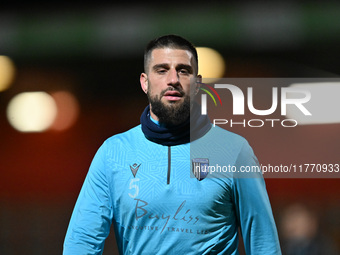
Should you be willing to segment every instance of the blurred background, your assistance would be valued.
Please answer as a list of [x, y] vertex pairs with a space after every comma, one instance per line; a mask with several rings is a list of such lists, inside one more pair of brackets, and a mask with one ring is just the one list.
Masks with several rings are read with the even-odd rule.
[[[129, 1], [125, 4], [83, 1], [70, 4], [53, 0], [43, 4], [33, 1], [28, 4], [1, 3], [0, 12], [0, 254], [61, 254], [64, 237], [75, 202], [91, 161], [96, 151], [106, 138], [139, 124], [140, 115], [147, 104], [147, 100], [139, 85], [139, 76], [143, 69], [143, 50], [148, 41], [157, 36], [170, 33], [182, 35], [199, 47], [210, 47], [218, 53], [224, 64], [221, 77], [300, 77], [323, 78], [338, 77], [340, 73], [340, 4], [336, 1], [233, 1], [223, 4], [218, 1], [197, 1], [193, 4], [186, 2]], [[266, 183], [285, 254], [340, 254], [340, 178], [267, 178]], [[246, 137], [261, 162], [276, 165], [292, 163], [340, 163], [340, 122], [299, 126], [288, 130], [281, 127], [256, 129], [239, 127], [227, 128]], [[113, 232], [106, 243], [104, 254], [117, 254]], [[271, 96], [264, 92], [261, 101], [270, 106]], [[339, 108], [334, 108], [334, 114], [339, 115]]]

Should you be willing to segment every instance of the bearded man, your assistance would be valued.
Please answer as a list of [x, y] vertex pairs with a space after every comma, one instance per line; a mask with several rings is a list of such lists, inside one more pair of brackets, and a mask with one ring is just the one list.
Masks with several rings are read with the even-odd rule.
[[[166, 35], [153, 40], [147, 45], [144, 56], [144, 71], [140, 76], [141, 89], [148, 95], [149, 103], [141, 117], [141, 124], [121, 134], [116, 135], [106, 140], [95, 155], [74, 209], [64, 243], [64, 255], [73, 254], [102, 254], [105, 240], [109, 234], [111, 223], [114, 228], [119, 254], [133, 254], [138, 255], [167, 254], [185, 255], [196, 254], [238, 254], [239, 240], [239, 231], [242, 235], [246, 254], [281, 254], [277, 232], [263, 178], [259, 173], [249, 176], [244, 176], [231, 172], [216, 176], [203, 171], [209, 164], [220, 165], [227, 164], [238, 170], [242, 166], [257, 166], [258, 162], [248, 142], [242, 137], [218, 127], [212, 127], [208, 117], [201, 114], [193, 99], [197, 92], [201, 77], [198, 73], [198, 59], [195, 47], [188, 40], [176, 35]], [[190, 146], [198, 146], [199, 149], [191, 153]]]

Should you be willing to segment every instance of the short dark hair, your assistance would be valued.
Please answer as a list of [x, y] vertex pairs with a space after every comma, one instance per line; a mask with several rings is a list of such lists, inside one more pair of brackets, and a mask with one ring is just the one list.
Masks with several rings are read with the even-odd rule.
[[167, 35], [161, 36], [150, 41], [147, 45], [144, 52], [144, 71], [147, 72], [148, 63], [151, 55], [151, 52], [155, 49], [169, 48], [176, 49], [180, 49], [187, 50], [192, 53], [193, 56], [196, 62], [195, 72], [198, 73], [198, 56], [197, 51], [195, 47], [192, 43], [180, 36], [172, 34]]

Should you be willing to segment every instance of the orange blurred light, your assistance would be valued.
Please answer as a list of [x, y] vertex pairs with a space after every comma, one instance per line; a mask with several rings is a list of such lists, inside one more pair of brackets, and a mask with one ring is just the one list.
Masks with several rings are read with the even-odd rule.
[[10, 58], [6, 56], [0, 56], [0, 92], [5, 90], [9, 88], [12, 83], [14, 79], [15, 73], [15, 68], [14, 64]]
[[199, 74], [201, 74], [203, 78], [222, 78], [225, 72], [226, 65], [224, 60], [221, 54], [217, 51], [211, 48], [203, 47], [196, 47], [197, 51], [199, 60]]
[[78, 117], [80, 110], [80, 108], [77, 100], [70, 92], [64, 91], [58, 91], [51, 93], [51, 94], [57, 106], [57, 115], [54, 122], [50, 128], [54, 130], [60, 131], [65, 130], [71, 127], [76, 121]]

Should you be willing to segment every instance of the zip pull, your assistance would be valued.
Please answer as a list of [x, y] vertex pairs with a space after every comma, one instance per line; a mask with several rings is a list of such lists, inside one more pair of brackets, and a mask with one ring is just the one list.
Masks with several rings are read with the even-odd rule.
[[168, 186], [170, 184], [170, 180], [171, 166], [171, 148], [172, 147], [168, 146], [168, 167], [167, 178], [167, 182]]

